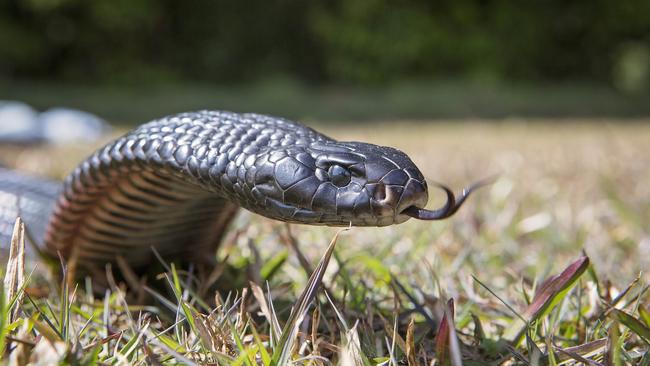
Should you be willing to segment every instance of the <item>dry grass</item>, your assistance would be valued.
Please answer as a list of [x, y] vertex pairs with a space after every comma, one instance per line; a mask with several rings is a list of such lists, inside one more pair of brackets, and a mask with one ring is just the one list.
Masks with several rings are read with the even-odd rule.
[[[227, 263], [215, 278], [219, 293], [209, 289], [192, 274], [173, 267], [149, 283], [156, 290], [136, 290], [117, 284], [100, 296], [93, 295], [91, 280], [68, 287], [44, 273], [29, 279], [22, 301], [2, 301], [2, 338], [6, 341], [5, 356], [16, 362], [61, 359], [65, 363], [98, 364], [180, 364], [277, 365], [291, 363], [311, 365], [438, 364], [558, 364], [569, 363], [650, 365], [650, 297], [648, 291], [650, 260], [650, 126], [643, 122], [619, 124], [614, 121], [553, 121], [485, 123], [474, 122], [427, 124], [384, 123], [375, 128], [321, 126], [332, 136], [395, 146], [409, 153], [428, 178], [459, 187], [497, 172], [502, 175], [494, 185], [477, 193], [455, 218], [441, 223], [413, 222], [381, 229], [354, 228], [340, 235], [330, 261], [323, 253], [337, 229], [295, 226], [290, 228], [246, 213], [239, 216], [225, 247], [218, 254]], [[12, 163], [26, 168], [47, 165], [55, 176], [69, 169], [90, 147], [71, 150], [26, 151], [12, 155]], [[441, 203], [434, 190], [431, 205]], [[138, 305], [138, 297], [147, 299], [147, 305]], [[35, 264], [27, 263], [29, 273]], [[15, 310], [15, 321], [8, 317]]]

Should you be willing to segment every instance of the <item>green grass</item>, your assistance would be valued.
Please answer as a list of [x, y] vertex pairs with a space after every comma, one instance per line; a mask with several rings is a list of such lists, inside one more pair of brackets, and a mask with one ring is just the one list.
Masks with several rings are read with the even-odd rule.
[[[437, 223], [411, 221], [398, 226], [383, 228], [354, 228], [337, 234], [338, 229], [301, 226], [288, 226], [246, 213], [240, 214], [217, 256], [223, 263], [209, 279], [173, 266], [153, 279], [148, 277], [146, 289], [137, 282], [115, 283], [105, 292], [93, 291], [90, 278], [68, 284], [48, 274], [43, 263], [28, 261], [24, 271], [26, 285], [13, 285], [14, 293], [0, 303], [4, 351], [6, 359], [40, 361], [57, 359], [66, 364], [134, 364], [307, 365], [458, 365], [502, 364], [531, 365], [588, 364], [597, 365], [650, 365], [650, 274], [650, 187], [650, 126], [641, 121], [619, 125], [615, 121], [557, 120], [486, 123], [480, 121], [430, 124], [386, 122], [373, 129], [323, 127], [331, 136], [397, 146], [408, 153], [428, 178], [458, 187], [498, 172], [498, 182], [478, 192], [453, 219]], [[3, 155], [5, 162], [23, 167], [48, 166], [52, 174], [59, 175], [93, 147], [58, 150], [37, 150]], [[431, 190], [431, 207], [441, 203], [442, 196]]]
[[401, 118], [416, 119], [451, 118], [501, 118], [513, 116], [538, 117], [569, 116], [604, 117], [634, 117], [650, 115], [649, 94], [622, 94], [606, 86], [577, 83], [538, 85], [471, 83], [459, 81], [405, 81], [398, 84], [363, 88], [347, 86], [328, 86], [314, 87], [283, 79], [272, 79], [265, 82], [243, 85], [190, 84], [122, 85], [70, 85], [61, 83], [11, 82], [0, 80], [0, 99], [21, 100], [41, 109], [57, 106], [73, 107], [89, 111], [111, 121], [125, 125], [139, 124], [162, 115], [200, 109], [214, 109], [263, 113], [304, 120], [342, 122]]

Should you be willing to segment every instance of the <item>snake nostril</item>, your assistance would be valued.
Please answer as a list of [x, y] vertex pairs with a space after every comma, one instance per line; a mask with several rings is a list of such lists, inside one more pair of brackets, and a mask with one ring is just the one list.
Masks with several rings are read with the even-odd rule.
[[375, 188], [373, 194], [373, 198], [377, 201], [382, 201], [386, 199], [386, 194], [387, 196], [386, 190], [386, 186], [382, 183], [380, 182], [375, 185]]

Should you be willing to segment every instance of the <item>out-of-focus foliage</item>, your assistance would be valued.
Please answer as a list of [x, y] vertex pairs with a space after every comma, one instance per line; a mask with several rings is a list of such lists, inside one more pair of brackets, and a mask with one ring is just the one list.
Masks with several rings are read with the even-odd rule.
[[512, 1], [498, 0], [451, 0], [429, 1], [360, 0], [312, 1], [285, 0], [274, 2], [258, 0], [241, 2], [222, 0], [5, 0], [0, 3], [0, 78], [11, 79], [19, 78], [116, 82], [127, 81], [146, 82], [183, 79], [224, 82], [254, 80], [284, 76], [310, 81], [373, 84], [408, 78], [443, 78], [458, 77], [475, 80], [563, 81], [569, 79], [611, 83], [629, 92], [647, 88], [649, 78], [650, 4], [647, 0]]
[[534, 80], [575, 78], [608, 81], [612, 74], [612, 65], [619, 62], [619, 58], [628, 56], [623, 48], [628, 41], [636, 41], [638, 46], [647, 48], [650, 43], [650, 2], [630, 0], [616, 1], [496, 1], [449, 0], [437, 1], [418, 1], [354, 0], [341, 2], [327, 11], [317, 12], [316, 31], [325, 41], [328, 75], [345, 79], [382, 80], [407, 74], [411, 76], [428, 76], [463, 75], [478, 79], [493, 78]]

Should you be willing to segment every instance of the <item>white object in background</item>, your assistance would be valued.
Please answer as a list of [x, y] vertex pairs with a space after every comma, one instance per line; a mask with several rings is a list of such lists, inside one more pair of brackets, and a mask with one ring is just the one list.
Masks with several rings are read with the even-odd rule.
[[109, 131], [109, 125], [102, 119], [92, 114], [78, 110], [66, 108], [53, 108], [41, 113], [38, 117], [38, 121], [41, 126], [45, 140], [51, 143], [57, 144], [78, 141], [90, 142], [98, 139], [105, 133]]
[[38, 114], [36, 110], [24, 103], [13, 101], [0, 101], [0, 142], [33, 142], [42, 138], [42, 134], [37, 119]]

